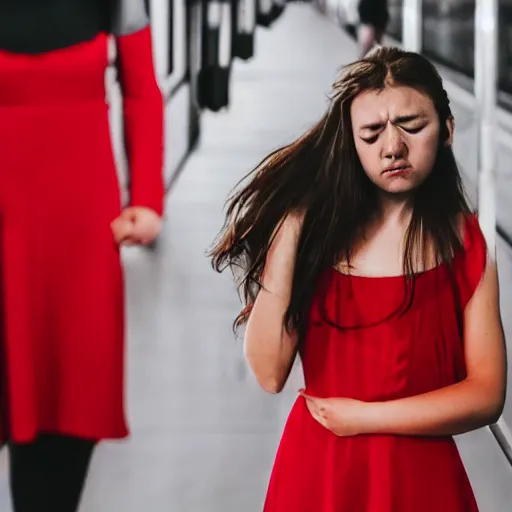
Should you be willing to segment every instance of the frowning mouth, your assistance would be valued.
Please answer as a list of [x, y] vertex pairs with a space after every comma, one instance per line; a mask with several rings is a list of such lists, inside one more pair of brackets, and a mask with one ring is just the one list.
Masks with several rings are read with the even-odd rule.
[[411, 166], [408, 164], [402, 163], [404, 164], [395, 164], [391, 166], [390, 166], [383, 171], [383, 174], [390, 175], [397, 175], [402, 174], [411, 170]]

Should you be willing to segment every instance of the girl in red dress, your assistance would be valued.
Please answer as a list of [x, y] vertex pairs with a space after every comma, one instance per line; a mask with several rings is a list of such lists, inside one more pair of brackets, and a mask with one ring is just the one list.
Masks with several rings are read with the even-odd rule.
[[[119, 250], [119, 243], [149, 244], [160, 231], [163, 197], [163, 103], [153, 68], [150, 30], [143, 0], [3, 0], [0, 4], [0, 236], [2, 319], [0, 393], [1, 443], [7, 443], [10, 451], [10, 481], [15, 512], [71, 512], [76, 511], [94, 445], [104, 439], [122, 439], [128, 434], [124, 408], [124, 316], [123, 281]], [[108, 45], [111, 38], [116, 41], [119, 78], [122, 87], [126, 150], [130, 166], [130, 204], [122, 209], [110, 135], [105, 73], [109, 64]]]
[[501, 413], [505, 395], [506, 358], [498, 301], [498, 281], [495, 261], [489, 256], [477, 219], [468, 210], [452, 148], [454, 121], [442, 82], [434, 67], [423, 56], [390, 48], [378, 48], [365, 58], [346, 67], [334, 86], [328, 112], [302, 137], [264, 159], [250, 182], [231, 198], [225, 228], [212, 251], [214, 267], [220, 270], [225, 263], [242, 269], [241, 282], [247, 303], [235, 324], [246, 323], [245, 354], [262, 388], [274, 394], [282, 390], [297, 353], [302, 361], [305, 383], [290, 413], [276, 457], [264, 508], [264, 512], [477, 512], [477, 504], [452, 436], [496, 422]]

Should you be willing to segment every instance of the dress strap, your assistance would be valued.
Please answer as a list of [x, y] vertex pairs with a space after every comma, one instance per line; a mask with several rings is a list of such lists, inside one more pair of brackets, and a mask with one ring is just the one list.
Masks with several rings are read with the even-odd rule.
[[464, 250], [459, 262], [456, 261], [457, 274], [461, 300], [463, 309], [471, 299], [483, 276], [487, 262], [487, 246], [485, 238], [480, 227], [477, 215], [473, 214], [466, 217], [464, 231]]

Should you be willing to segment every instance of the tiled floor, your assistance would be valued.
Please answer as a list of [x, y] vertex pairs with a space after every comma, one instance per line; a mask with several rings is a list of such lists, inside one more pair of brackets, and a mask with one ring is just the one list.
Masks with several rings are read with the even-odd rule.
[[[353, 43], [331, 24], [305, 6], [291, 5], [282, 19], [269, 32], [261, 28], [257, 35], [257, 56], [254, 61], [235, 65], [231, 108], [223, 114], [205, 114], [201, 147], [192, 157], [169, 197], [167, 225], [157, 252], [134, 249], [125, 252], [128, 288], [129, 336], [129, 373], [128, 402], [133, 436], [125, 443], [101, 445], [95, 456], [81, 512], [259, 512], [276, 448], [292, 400], [302, 381], [299, 366], [295, 368], [285, 391], [276, 397], [260, 391], [244, 362], [241, 343], [231, 332], [231, 323], [240, 305], [229, 275], [214, 274], [204, 253], [223, 222], [222, 205], [231, 187], [270, 150], [296, 136], [323, 112], [326, 94], [339, 66], [356, 56]], [[512, 500], [511, 471], [489, 433], [484, 430], [460, 438], [460, 446], [483, 512], [506, 512]], [[0, 456], [0, 511], [9, 512], [5, 455]]]

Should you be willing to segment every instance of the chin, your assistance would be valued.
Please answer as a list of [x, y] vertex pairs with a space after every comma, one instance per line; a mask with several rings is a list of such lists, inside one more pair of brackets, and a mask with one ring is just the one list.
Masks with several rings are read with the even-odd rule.
[[428, 176], [424, 176], [417, 174], [408, 173], [401, 176], [396, 176], [396, 177], [380, 179], [378, 183], [379, 188], [390, 193], [401, 193], [412, 192], [420, 188]]
[[386, 186], [379, 187], [383, 193], [390, 195], [402, 196], [412, 194], [416, 191], [418, 187], [410, 183], [400, 183], [396, 182], [391, 184], [386, 184]]

